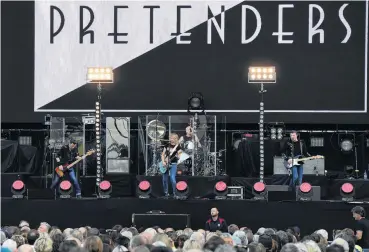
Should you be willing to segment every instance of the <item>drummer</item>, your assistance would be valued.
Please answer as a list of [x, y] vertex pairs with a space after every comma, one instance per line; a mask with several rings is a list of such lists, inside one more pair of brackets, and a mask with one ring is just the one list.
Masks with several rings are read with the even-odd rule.
[[197, 143], [197, 147], [201, 147], [201, 144], [196, 134], [193, 133], [193, 130], [191, 126], [187, 126], [189, 127], [186, 127], [186, 135], [180, 137], [179, 142], [184, 150], [184, 151], [189, 150], [193, 151], [192, 150], [194, 149], [193, 137], [193, 135], [196, 143]]

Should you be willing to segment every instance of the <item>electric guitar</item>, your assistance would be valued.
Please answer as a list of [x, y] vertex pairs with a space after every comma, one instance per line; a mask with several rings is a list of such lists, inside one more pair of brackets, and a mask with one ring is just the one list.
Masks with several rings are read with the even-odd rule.
[[302, 162], [310, 160], [319, 159], [324, 159], [324, 156], [318, 155], [314, 156], [302, 158], [303, 157], [297, 157], [293, 159], [292, 158], [292, 163], [290, 164], [289, 165], [288, 160], [284, 162], [284, 164], [287, 169], [291, 169], [294, 166], [298, 166], [302, 165]]
[[[166, 173], [170, 166], [171, 161], [177, 157], [175, 154], [169, 161], [167, 157], [166, 160], [166, 165], [164, 165], [162, 161], [159, 164], [159, 169], [162, 174]], [[179, 159], [177, 163], [177, 165], [181, 163], [190, 157], [189, 155], [183, 152], [181, 152]], [[169, 156], [174, 152], [178, 145], [176, 146], [175, 146], [172, 152]]]
[[60, 177], [63, 177], [65, 172], [78, 163], [84, 159], [88, 156], [92, 155], [95, 151], [96, 150], [89, 150], [87, 153], [72, 163], [71, 164], [67, 164], [63, 165], [63, 169], [60, 169], [59, 166], [55, 168], [55, 170], [56, 174]]

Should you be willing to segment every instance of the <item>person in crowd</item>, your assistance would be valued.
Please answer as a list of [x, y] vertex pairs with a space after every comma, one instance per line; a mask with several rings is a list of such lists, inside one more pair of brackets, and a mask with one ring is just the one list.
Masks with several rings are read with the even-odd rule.
[[224, 232], [228, 232], [228, 227], [226, 222], [225, 219], [219, 217], [219, 212], [217, 208], [212, 208], [211, 211], [211, 218], [210, 218], [206, 221], [205, 228], [206, 231], [215, 232], [219, 230], [220, 231]]

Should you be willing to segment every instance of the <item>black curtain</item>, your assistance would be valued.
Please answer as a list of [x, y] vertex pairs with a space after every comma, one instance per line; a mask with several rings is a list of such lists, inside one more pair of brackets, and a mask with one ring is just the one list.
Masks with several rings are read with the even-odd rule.
[[31, 173], [31, 174], [35, 173], [37, 168], [35, 164], [37, 159], [37, 148], [32, 146], [25, 145], [21, 145], [16, 141], [5, 140], [1, 140], [1, 172], [4, 173]]

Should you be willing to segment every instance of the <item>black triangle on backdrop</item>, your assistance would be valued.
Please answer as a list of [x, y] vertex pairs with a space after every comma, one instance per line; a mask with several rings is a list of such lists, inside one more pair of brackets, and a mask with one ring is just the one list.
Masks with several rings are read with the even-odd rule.
[[[259, 109], [259, 99], [258, 86], [247, 83], [247, 67], [253, 64], [276, 65], [278, 73], [277, 84], [268, 85], [265, 97], [267, 104], [266, 109], [295, 110], [363, 110], [364, 100], [364, 54], [365, 42], [362, 35], [365, 30], [365, 2], [352, 2], [345, 12], [345, 16], [354, 31], [347, 45], [340, 43], [347, 32], [337, 16], [342, 2], [317, 2], [325, 11], [325, 19], [323, 27], [325, 31], [325, 43], [320, 45], [315, 37], [313, 45], [308, 43], [308, 2], [294, 2], [295, 7], [284, 14], [284, 31], [293, 31], [294, 44], [278, 44], [277, 36], [271, 36], [278, 28], [278, 2], [252, 2], [253, 6], [259, 10], [263, 25], [259, 35], [251, 44], [241, 44], [241, 4], [226, 11], [225, 45], [213, 28], [212, 44], [207, 44], [207, 23], [202, 23], [191, 30], [191, 45], [178, 45], [173, 39], [121, 66], [114, 71], [115, 83], [104, 86], [103, 109], [132, 110], [185, 110], [190, 92], [203, 92], [207, 109], [240, 110]], [[87, 84], [41, 107], [44, 109], [92, 109], [97, 96], [96, 85]], [[247, 38], [254, 33], [256, 25], [255, 16], [248, 11], [247, 20]], [[352, 84], [347, 88], [348, 80]]]

